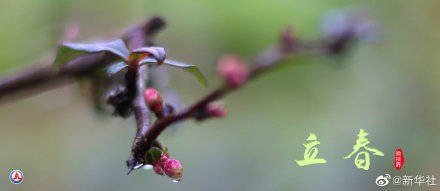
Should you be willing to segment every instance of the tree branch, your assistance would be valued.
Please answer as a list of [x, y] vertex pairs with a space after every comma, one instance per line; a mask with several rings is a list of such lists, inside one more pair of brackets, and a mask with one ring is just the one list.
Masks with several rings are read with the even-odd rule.
[[[302, 42], [292, 36], [292, 34], [288, 30], [283, 34], [279, 44], [264, 51], [257, 56], [252, 63], [250, 70], [250, 76], [249, 80], [255, 79], [256, 77], [274, 67], [284, 59], [290, 56], [302, 54], [321, 55], [341, 54], [345, 49], [355, 38], [355, 33], [350, 30], [345, 33], [341, 33], [340, 37], [325, 38], [320, 40], [308, 42]], [[218, 100], [232, 91], [237, 89], [231, 87], [225, 83], [198, 101], [179, 112], [170, 114], [156, 120], [148, 131], [144, 135], [132, 150], [135, 156], [141, 160], [144, 157], [146, 152], [153, 146], [154, 142], [163, 131], [169, 126], [174, 123], [184, 120], [197, 117], [196, 113], [202, 110], [211, 102]]]
[[[131, 100], [131, 108], [133, 109], [136, 121], [137, 127], [136, 135], [133, 142], [132, 151], [137, 147], [138, 143], [142, 142], [142, 140], [146, 133], [149, 129], [150, 125], [150, 120], [149, 111], [144, 99], [143, 94], [146, 88], [146, 83], [148, 80], [148, 66], [144, 65], [135, 67], [130, 65], [126, 75], [128, 94]], [[165, 22], [159, 18], [153, 18], [148, 22], [142, 25], [135, 27], [127, 32], [124, 36], [123, 40], [124, 39], [128, 45], [130, 50], [153, 45], [152, 38], [151, 34], [154, 33], [164, 26], [165, 26]], [[132, 152], [133, 156], [127, 161], [128, 170], [129, 168], [128, 174], [138, 165], [139, 157], [141, 156], [135, 155], [139, 152]], [[160, 143], [156, 141], [152, 142], [160, 147], [161, 147]], [[145, 33], [144, 31], [149, 31], [149, 33]]]
[[[147, 70], [148, 66], [144, 65], [139, 67], [134, 68], [130, 68], [126, 75], [128, 88], [129, 94], [134, 94], [131, 105], [134, 112], [135, 117], [137, 126], [137, 130], [136, 135], [133, 142], [132, 150], [136, 148], [138, 143], [142, 142], [143, 137], [148, 130], [149, 130], [150, 124], [149, 111], [143, 97], [143, 93], [145, 89], [145, 84], [148, 79], [148, 74]], [[127, 164], [129, 169], [128, 174], [138, 165], [138, 160], [133, 159], [141, 157], [135, 154], [139, 152], [133, 152], [132, 152], [134, 156], [127, 161]]]

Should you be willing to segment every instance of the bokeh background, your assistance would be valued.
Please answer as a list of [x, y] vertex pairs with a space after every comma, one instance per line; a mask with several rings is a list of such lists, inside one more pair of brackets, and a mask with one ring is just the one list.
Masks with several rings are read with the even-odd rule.
[[[65, 25], [73, 22], [79, 25], [79, 41], [113, 38], [131, 26], [155, 14], [166, 18], [169, 27], [158, 36], [157, 44], [167, 48], [169, 57], [198, 65], [210, 81], [210, 87], [204, 88], [187, 73], [171, 71], [170, 86], [179, 94], [183, 104], [190, 104], [214, 88], [220, 81], [214, 70], [216, 59], [223, 53], [231, 52], [250, 58], [279, 39], [279, 32], [287, 25], [293, 26], [300, 38], [311, 39], [321, 36], [320, 23], [323, 16], [330, 11], [361, 9], [380, 26], [375, 43], [360, 42], [344, 59], [332, 59], [320, 57], [304, 57], [291, 59], [278, 69], [259, 78], [224, 98], [229, 114], [227, 118], [210, 120], [202, 123], [188, 121], [165, 132], [159, 139], [169, 148], [172, 156], [182, 161], [184, 168], [184, 180], [178, 184], [172, 183], [168, 178], [155, 175], [152, 171], [138, 170], [127, 176], [125, 164], [135, 131], [135, 120], [116, 118], [96, 114], [89, 101], [80, 94], [77, 85], [68, 86], [0, 106], [0, 190], [201, 190], [378, 190], [374, 180], [380, 175], [434, 175], [440, 179], [439, 157], [440, 135], [440, 55], [438, 51], [440, 47], [440, 1], [432, 0], [411, 1], [407, 0], [335, 0], [283, 0], [161, 1], [133, 0], [115, 1], [1, 0], [0, 5], [0, 76], [5, 77], [29, 68], [34, 61], [51, 55], [62, 36]], [[350, 153], [361, 127], [369, 133], [370, 146], [385, 152], [385, 157], [372, 156], [371, 168], [367, 171], [356, 168], [352, 158], [344, 161], [343, 157]], [[293, 161], [302, 159], [304, 149], [302, 145], [311, 131], [320, 139], [319, 156], [327, 159], [327, 164], [300, 167]], [[9, 184], [8, 175], [11, 168], [23, 169], [24, 181], [19, 185]], [[394, 149], [403, 148], [405, 163], [401, 172], [393, 167]], [[416, 186], [408, 187], [387, 185], [389, 190], [438, 190], [439, 187]]]

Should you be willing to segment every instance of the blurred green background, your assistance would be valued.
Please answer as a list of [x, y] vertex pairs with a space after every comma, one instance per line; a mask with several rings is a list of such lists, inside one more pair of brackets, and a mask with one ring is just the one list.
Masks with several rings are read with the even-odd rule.
[[[0, 106], [0, 190], [201, 190], [378, 190], [374, 180], [380, 175], [434, 175], [440, 179], [439, 157], [440, 68], [440, 42], [440, 1], [430, 0], [411, 1], [407, 0], [370, 1], [286, 0], [161, 1], [133, 0], [117, 1], [1, 0], [0, 8], [0, 76], [5, 77], [28, 68], [34, 61], [51, 55], [62, 36], [66, 23], [74, 22], [79, 24], [79, 41], [113, 38], [131, 26], [150, 16], [159, 15], [165, 17], [169, 27], [158, 36], [157, 44], [166, 47], [171, 58], [198, 65], [211, 83], [209, 88], [202, 87], [189, 74], [171, 71], [170, 85], [180, 94], [183, 103], [190, 104], [220, 83], [214, 69], [216, 60], [221, 54], [231, 52], [250, 58], [278, 39], [280, 31], [287, 25], [293, 26], [300, 38], [311, 39], [320, 36], [320, 21], [325, 12], [343, 9], [362, 9], [380, 26], [378, 41], [372, 45], [364, 42], [356, 45], [345, 59], [337, 60], [319, 57], [293, 58], [282, 67], [259, 78], [224, 99], [229, 113], [228, 118], [211, 120], [201, 123], [190, 121], [167, 131], [159, 138], [170, 150], [172, 156], [182, 161], [184, 168], [184, 180], [178, 184], [172, 183], [168, 178], [155, 175], [152, 171], [138, 170], [127, 176], [125, 164], [135, 131], [135, 120], [98, 116], [87, 100], [81, 96], [76, 85], [49, 91], [39, 95]], [[370, 146], [385, 152], [385, 157], [372, 156], [371, 167], [367, 172], [356, 168], [352, 158], [344, 161], [343, 157], [350, 153], [361, 127], [369, 133]], [[302, 159], [304, 150], [302, 145], [311, 131], [320, 139], [319, 156], [328, 160], [327, 164], [299, 167], [294, 161]], [[24, 181], [19, 185], [9, 184], [8, 175], [11, 168], [23, 169]], [[401, 172], [394, 169], [394, 149], [403, 148], [405, 163]], [[388, 185], [385, 189], [436, 190], [440, 187], [415, 186], [409, 187]]]

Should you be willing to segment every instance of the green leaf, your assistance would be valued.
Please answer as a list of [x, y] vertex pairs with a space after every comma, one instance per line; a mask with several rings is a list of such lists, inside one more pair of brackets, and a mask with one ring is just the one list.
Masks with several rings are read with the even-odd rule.
[[166, 51], [164, 48], [160, 47], [145, 47], [137, 49], [136, 49], [131, 52], [130, 57], [130, 62], [138, 62], [147, 57], [150, 55], [154, 58], [159, 65], [161, 65], [165, 59], [166, 57]]
[[155, 160], [159, 159], [162, 155], [162, 150], [158, 148], [154, 147], [152, 147], [149, 151], [150, 154], [153, 160]]
[[155, 147], [151, 147], [147, 152], [145, 156], [145, 161], [150, 164], [159, 159], [164, 153], [160, 148]]
[[[194, 76], [198, 79], [197, 80], [205, 86], [207, 86], [207, 81], [203, 74], [198, 70], [197, 66], [193, 65], [187, 65], [181, 62], [176, 61], [167, 59], [165, 59], [163, 63], [166, 65], [179, 69], [189, 72]], [[140, 66], [141, 64], [150, 63], [156, 63], [156, 59], [146, 58], [139, 62]]]
[[109, 52], [117, 56], [123, 60], [128, 60], [129, 52], [125, 44], [122, 40], [118, 39], [110, 42], [102, 43], [95, 43], [91, 44], [79, 43], [65, 43], [61, 44], [59, 48], [54, 62], [54, 66], [62, 66], [67, 62], [73, 60], [79, 56], [84, 55], [88, 53]]
[[109, 76], [109, 77], [114, 75], [118, 73], [123, 70], [128, 68], [128, 66], [125, 62], [121, 61], [110, 65], [109, 65], [106, 67], [105, 68], [106, 75]]
[[205, 86], [207, 86], [207, 81], [203, 74], [200, 71], [197, 67], [198, 66], [192, 65], [187, 65], [183, 63], [171, 60], [165, 60], [164, 63], [165, 64], [175, 68], [181, 69], [185, 71], [189, 72], [197, 78], [197, 80]]

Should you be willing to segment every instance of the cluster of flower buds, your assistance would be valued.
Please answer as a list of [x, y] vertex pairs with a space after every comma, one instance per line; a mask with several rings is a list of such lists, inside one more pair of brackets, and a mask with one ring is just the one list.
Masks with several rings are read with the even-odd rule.
[[180, 180], [182, 177], [182, 173], [183, 169], [182, 165], [180, 161], [175, 159], [170, 159], [168, 153], [165, 153], [158, 159], [153, 163], [153, 169], [156, 174], [163, 175], [165, 174], [174, 180]]
[[152, 111], [156, 113], [162, 113], [163, 109], [163, 100], [161, 96], [157, 90], [153, 88], [147, 88], [144, 92], [144, 98], [146, 103], [150, 109]]
[[242, 59], [235, 55], [232, 55], [228, 54], [223, 56], [218, 60], [217, 65], [217, 71], [220, 75], [227, 83], [230, 87], [236, 88], [240, 87], [244, 84], [246, 83], [249, 78], [250, 74], [249, 69]]

